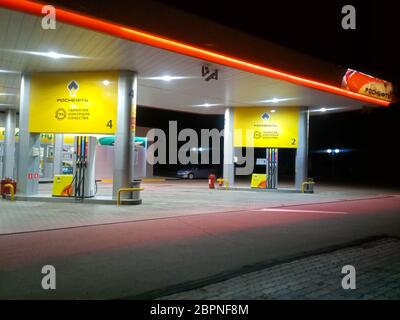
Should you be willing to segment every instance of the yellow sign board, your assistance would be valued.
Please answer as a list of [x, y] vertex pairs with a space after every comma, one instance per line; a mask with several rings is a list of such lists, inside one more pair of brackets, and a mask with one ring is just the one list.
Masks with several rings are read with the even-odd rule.
[[[5, 129], [4, 127], [0, 127], [0, 142], [3, 142], [5, 139]], [[15, 140], [18, 141], [19, 131], [19, 130], [17, 127], [15, 130]]]
[[72, 194], [72, 189], [73, 175], [55, 175], [54, 178], [53, 186], [52, 191], [52, 196], [60, 196], [60, 197], [64, 196], [64, 197], [73, 195]]
[[251, 188], [258, 188], [265, 189], [266, 187], [266, 179], [267, 175], [265, 174], [252, 174], [251, 184]]
[[297, 107], [283, 107], [275, 109], [260, 107], [238, 107], [234, 109], [234, 147], [246, 147], [297, 148], [298, 144], [298, 132], [299, 110]]
[[53, 134], [45, 133], [44, 134], [40, 134], [40, 140], [39, 138], [40, 143], [47, 144], [53, 144], [54, 142], [54, 136]]
[[115, 133], [118, 98], [118, 72], [82, 72], [60, 73], [35, 73], [31, 76], [30, 99], [29, 130], [31, 132], [51, 133], [104, 134], [111, 134]]
[[[46, 144], [50, 144], [54, 143], [54, 136], [53, 134], [43, 133], [45, 134], [40, 134], [40, 143]], [[0, 127], [0, 142], [3, 142], [5, 138], [5, 129], [4, 127]], [[15, 141], [18, 142], [19, 140], [19, 128], [16, 128], [15, 131]]]

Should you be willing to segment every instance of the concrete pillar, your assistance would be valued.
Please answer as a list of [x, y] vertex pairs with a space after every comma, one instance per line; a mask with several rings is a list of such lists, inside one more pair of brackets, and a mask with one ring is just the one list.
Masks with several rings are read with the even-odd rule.
[[300, 191], [302, 183], [308, 178], [308, 148], [309, 126], [309, 112], [308, 108], [304, 108], [300, 110], [299, 117], [298, 147], [296, 151], [295, 168], [295, 188]]
[[[131, 182], [134, 175], [132, 157], [134, 142], [137, 93], [137, 78], [136, 73], [129, 71], [121, 71], [119, 75], [118, 84], [118, 99], [117, 122], [117, 130], [115, 134], [114, 155], [113, 189], [113, 198], [117, 198], [117, 191], [121, 188], [131, 187]], [[132, 193], [126, 192], [121, 194], [121, 199], [132, 199]]]
[[[45, 144], [46, 145], [41, 145], [43, 148], [43, 163], [42, 178], [48, 179], [52, 179], [53, 178], [54, 170], [54, 149], [52, 150], [53, 154], [52, 155], [50, 146]], [[53, 143], [53, 149], [54, 147], [54, 141]]]
[[5, 117], [5, 136], [4, 140], [3, 161], [3, 178], [16, 178], [14, 173], [15, 161], [15, 140], [16, 118], [16, 110], [12, 109], [7, 109]]
[[229, 186], [234, 186], [234, 154], [233, 133], [234, 135], [233, 108], [228, 107], [225, 111], [224, 122], [224, 154], [223, 171], [223, 175], [224, 181], [228, 181]]
[[63, 150], [63, 143], [64, 135], [62, 134], [55, 134], [54, 137], [54, 147], [53, 164], [54, 176], [57, 175], [61, 175], [62, 173]]
[[30, 83], [30, 75], [24, 74], [21, 81], [20, 98], [19, 125], [19, 147], [18, 168], [17, 191], [18, 193], [26, 195], [38, 194], [39, 174], [39, 161], [40, 143], [39, 139], [40, 135], [39, 133], [30, 133], [29, 130]]

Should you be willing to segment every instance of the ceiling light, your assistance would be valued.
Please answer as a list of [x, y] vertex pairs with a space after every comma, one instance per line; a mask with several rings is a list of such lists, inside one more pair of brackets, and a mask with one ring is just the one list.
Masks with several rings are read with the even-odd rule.
[[274, 104], [284, 100], [284, 99], [273, 98], [273, 99], [262, 100], [259, 102], [268, 103], [274, 103]]
[[148, 77], [140, 77], [140, 79], [147, 80], [160, 80], [168, 82], [172, 80], [176, 80], [189, 79], [193, 77], [182, 76], [178, 76], [162, 75], [164, 76]]
[[214, 106], [221, 106], [221, 104], [203, 103], [205, 104], [190, 105], [192, 107], [206, 107], [206, 108]]
[[276, 111], [277, 110], [273, 109], [269, 111], [272, 113], [275, 113]]
[[80, 56], [66, 54], [62, 54], [54, 51], [43, 52], [35, 51], [17, 50], [3, 49], [1, 50], [4, 51], [14, 53], [28, 54], [31, 55], [46, 57], [54, 59], [66, 58], [71, 59], [81, 59], [86, 57]]
[[51, 51], [52, 52], [48, 52], [48, 56], [51, 58], [55, 59], [59, 59], [61, 57], [60, 54], [59, 54], [55, 52]]
[[258, 101], [258, 103], [272, 103], [274, 104], [285, 101], [295, 100], [297, 98], [276, 98], [275, 96], [275, 98], [263, 100]]
[[0, 106], [15, 106], [12, 104], [8, 104], [0, 103]]
[[340, 110], [352, 110], [352, 107], [348, 106], [350, 107], [324, 107], [316, 109], [310, 109], [309, 112], [312, 113], [328, 112]]
[[172, 80], [172, 77], [168, 75], [164, 75], [162, 78], [163, 81], [167, 81], [168, 82]]
[[16, 94], [8, 93], [0, 93], [0, 96], [16, 96]]
[[110, 83], [110, 81], [106, 80], [105, 79], [102, 83], [104, 84], [102, 85], [108, 86]]
[[72, 55], [62, 54], [55, 52], [56, 51], [42, 52], [27, 51], [21, 53], [25, 53], [39, 56], [48, 57], [53, 59], [68, 58], [77, 59], [75, 58], [80, 58], [82, 57]]
[[84, 58], [82, 57], [73, 55], [63, 54], [58, 53], [53, 51], [49, 51], [48, 53], [44, 53], [36, 52], [38, 53], [31, 52], [31, 54], [42, 56], [49, 57], [53, 59], [68, 58], [73, 59]]
[[336, 149], [333, 151], [337, 154], [341, 151], [338, 149]]
[[0, 73], [8, 73], [15, 74], [19, 74], [20, 72], [12, 70], [8, 70], [0, 69]]

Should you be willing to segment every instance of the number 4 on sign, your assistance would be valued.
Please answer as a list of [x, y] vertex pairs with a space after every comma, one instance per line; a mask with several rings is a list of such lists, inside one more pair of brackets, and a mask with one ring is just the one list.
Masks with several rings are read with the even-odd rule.
[[110, 128], [111, 130], [113, 126], [112, 121], [113, 120], [109, 120], [106, 126]]

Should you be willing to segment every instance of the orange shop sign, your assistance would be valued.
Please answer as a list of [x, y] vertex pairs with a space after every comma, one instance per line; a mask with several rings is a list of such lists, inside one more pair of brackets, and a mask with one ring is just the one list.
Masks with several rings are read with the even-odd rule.
[[347, 69], [346, 73], [342, 80], [342, 87], [350, 91], [380, 99], [388, 101], [392, 101], [393, 97], [393, 86], [390, 82], [376, 78], [372, 76], [351, 69]]

